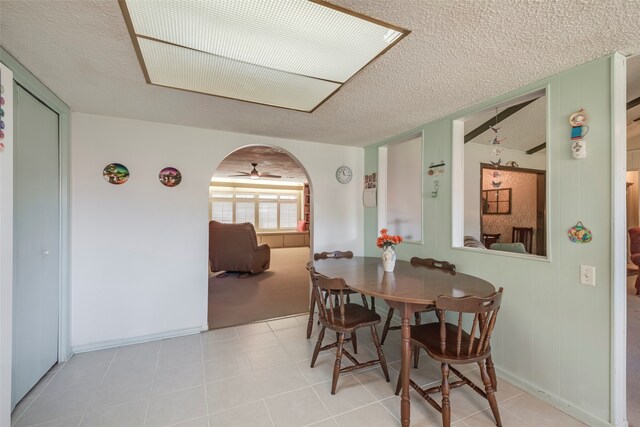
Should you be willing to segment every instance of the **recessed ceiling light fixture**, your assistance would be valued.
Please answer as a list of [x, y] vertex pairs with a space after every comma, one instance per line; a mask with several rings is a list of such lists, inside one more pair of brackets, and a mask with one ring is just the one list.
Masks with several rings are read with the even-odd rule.
[[201, 0], [175, 1], [119, 0], [120, 5], [147, 83], [295, 110], [311, 112], [339, 90], [341, 86], [366, 65], [385, 52], [407, 35], [409, 31], [319, 0]]

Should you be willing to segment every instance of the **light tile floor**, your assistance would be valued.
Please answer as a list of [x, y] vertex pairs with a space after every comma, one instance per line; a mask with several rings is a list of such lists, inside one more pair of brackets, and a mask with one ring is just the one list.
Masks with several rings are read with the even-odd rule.
[[[400, 399], [393, 394], [400, 365], [400, 337], [391, 335], [384, 346], [392, 378], [390, 383], [385, 382], [379, 366], [340, 377], [336, 396], [330, 394], [330, 381], [334, 358], [332, 354], [322, 354], [313, 370], [309, 365], [315, 339], [305, 340], [307, 315], [289, 318], [211, 331], [206, 333], [80, 354], [63, 364], [56, 365], [16, 407], [12, 419], [14, 426], [68, 427], [89, 426], [124, 427], [147, 426], [232, 427], [313, 426], [317, 427], [360, 426], [374, 427], [399, 426]], [[497, 394], [503, 426], [582, 426], [580, 422], [504, 381], [500, 381]], [[451, 399], [454, 425], [458, 427], [475, 427], [495, 425], [487, 402], [468, 387], [453, 390]], [[440, 415], [412, 390], [411, 426], [440, 426]], [[439, 380], [439, 366], [423, 355], [419, 370], [412, 370], [412, 378], [423, 385]], [[371, 336], [363, 331], [358, 334], [360, 358], [375, 359]], [[476, 369], [467, 372], [472, 378], [480, 380]]]

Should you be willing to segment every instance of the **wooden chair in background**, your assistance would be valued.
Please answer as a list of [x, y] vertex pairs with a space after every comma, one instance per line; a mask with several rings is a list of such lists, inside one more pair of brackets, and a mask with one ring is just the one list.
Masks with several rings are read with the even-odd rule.
[[[442, 426], [449, 427], [451, 423], [450, 390], [467, 384], [480, 395], [488, 400], [497, 426], [502, 425], [495, 393], [495, 370], [491, 361], [491, 350], [490, 341], [500, 307], [503, 290], [501, 287], [499, 291], [487, 297], [468, 296], [459, 298], [448, 296], [439, 296], [435, 305], [440, 321], [411, 327], [411, 342], [414, 354], [423, 348], [431, 358], [441, 363], [442, 379], [441, 385], [423, 389], [411, 379], [410, 384], [429, 404], [442, 413]], [[480, 369], [480, 374], [484, 387], [484, 392], [476, 385], [451, 365], [468, 364], [477, 363]], [[457, 313], [457, 324], [446, 322], [446, 312]], [[442, 393], [442, 404], [438, 404], [430, 395], [436, 393]], [[465, 314], [473, 319], [466, 331], [463, 326]], [[452, 382], [448, 379], [450, 370], [461, 380]], [[396, 389], [396, 394], [400, 392], [401, 385], [399, 380]]]
[[[380, 364], [387, 382], [390, 381], [387, 365], [375, 327], [381, 320], [380, 316], [371, 310], [358, 304], [347, 303], [345, 291], [349, 290], [343, 278], [329, 278], [317, 273], [314, 267], [310, 267], [309, 270], [312, 278], [313, 290], [319, 309], [318, 316], [322, 326], [314, 350], [310, 367], [314, 367], [320, 351], [336, 348], [336, 357], [333, 370], [331, 394], [335, 394], [338, 378], [340, 374]], [[355, 335], [356, 330], [365, 327], [371, 328], [372, 339], [376, 349], [378, 358], [373, 360], [361, 363], [344, 348], [344, 343], [349, 340], [344, 338], [347, 333], [351, 335], [351, 340]], [[327, 328], [337, 333], [337, 341], [322, 347], [322, 342]], [[346, 356], [353, 364], [353, 366], [341, 367], [342, 356]], [[336, 297], [323, 298], [323, 293]]]
[[512, 243], [520, 242], [524, 244], [527, 253], [532, 253], [532, 249], [533, 227], [512, 227]]
[[497, 234], [483, 233], [483, 243], [486, 248], [489, 249], [492, 244], [495, 243], [499, 242], [499, 241], [501, 234], [499, 233]]
[[[429, 268], [438, 268], [455, 274], [455, 265], [445, 261], [439, 261], [432, 258], [423, 258], [413, 257], [410, 261], [412, 265], [420, 266], [419, 265]], [[387, 317], [382, 334], [381, 343], [384, 344], [389, 330], [400, 330], [402, 326], [391, 326], [391, 321], [395, 310], [390, 307], [388, 312]], [[415, 321], [416, 325], [421, 324], [421, 313], [427, 312], [435, 310], [435, 306], [430, 306], [424, 310], [415, 314]]]
[[[635, 227], [628, 230], [630, 241], [630, 261], [636, 266], [640, 267], [640, 227]], [[636, 291], [636, 295], [640, 295], [640, 274], [638, 274], [635, 284]]]

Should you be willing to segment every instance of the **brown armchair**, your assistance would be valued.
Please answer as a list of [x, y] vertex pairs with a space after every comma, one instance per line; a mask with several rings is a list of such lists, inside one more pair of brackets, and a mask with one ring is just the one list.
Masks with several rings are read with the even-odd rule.
[[215, 221], [209, 221], [209, 258], [212, 271], [226, 271], [249, 272], [253, 274], [261, 273], [270, 267], [270, 248], [267, 244], [258, 245], [255, 229], [251, 223], [231, 224], [225, 224]]

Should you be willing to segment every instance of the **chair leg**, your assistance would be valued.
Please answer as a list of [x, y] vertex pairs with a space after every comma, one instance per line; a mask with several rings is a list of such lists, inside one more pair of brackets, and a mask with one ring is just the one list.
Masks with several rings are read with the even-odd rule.
[[331, 393], [333, 395], [336, 391], [337, 383], [340, 372], [341, 366], [341, 361], [343, 349], [344, 339], [344, 333], [339, 333], [338, 343], [336, 353], [336, 359], [334, 365]]
[[497, 400], [494, 391], [492, 387], [490, 378], [486, 371], [486, 363], [480, 362], [478, 364], [480, 368], [480, 374], [485, 388], [485, 392], [495, 419], [497, 427], [501, 427], [502, 426]]
[[[401, 385], [402, 373], [400, 370], [398, 377], [396, 386], [395, 395], [399, 395], [399, 394], [401, 390]], [[412, 345], [411, 350], [413, 352], [415, 348]]]
[[497, 380], [494, 365], [492, 361], [492, 357], [490, 355], [486, 360], [486, 365], [488, 374], [491, 382], [492, 388], [495, 393], [497, 390]]
[[363, 303], [363, 307], [366, 307], [364, 308], [369, 309], [368, 303], [365, 295], [361, 294], [360, 295]]
[[354, 354], [357, 354], [357, 338], [356, 333], [355, 331], [350, 334], [353, 347], [354, 351]]
[[375, 314], [376, 310], [375, 301], [375, 297], [372, 296], [370, 297], [371, 301], [371, 309]]
[[448, 379], [449, 373], [449, 366], [446, 362], [441, 364], [442, 378], [442, 406], [441, 404], [442, 412], [442, 427], [450, 427], [451, 423], [451, 418], [450, 397], [449, 399], [450, 392], [450, 388]]
[[315, 292], [312, 292], [311, 297], [309, 313], [309, 317], [308, 321], [306, 334], [306, 338], [309, 339], [311, 335], [313, 326], [314, 315], [316, 304]]
[[415, 325], [417, 326], [421, 324], [421, 314], [420, 312], [416, 312], [414, 315], [415, 321]]
[[375, 326], [371, 325], [371, 329], [373, 341], [378, 355], [378, 359], [380, 362], [386, 381], [390, 383], [390, 379], [386, 359], [382, 350], [378, 335]]
[[413, 350], [414, 368], [417, 369], [418, 367], [419, 361], [419, 357], [420, 347], [414, 345]]
[[313, 368], [317, 360], [318, 355], [322, 346], [322, 343], [324, 336], [326, 328], [327, 327], [323, 326], [322, 327], [319, 334], [313, 354], [310, 367]]
[[636, 280], [635, 287], [637, 291], [636, 290], [636, 295], [640, 295], [640, 274], [639, 274]]
[[384, 344], [386, 338], [389, 331], [390, 325], [394, 312], [394, 308], [390, 307], [388, 313], [383, 330], [381, 340], [381, 344]]

